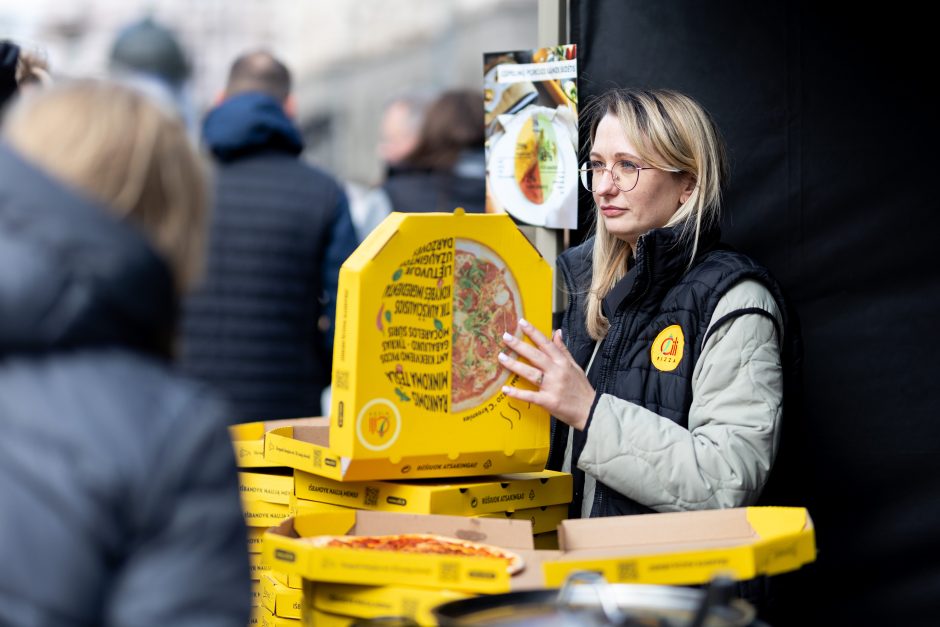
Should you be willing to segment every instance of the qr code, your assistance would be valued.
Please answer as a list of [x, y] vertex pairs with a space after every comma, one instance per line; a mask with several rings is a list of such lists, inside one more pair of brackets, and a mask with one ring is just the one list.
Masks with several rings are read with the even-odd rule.
[[459, 569], [458, 564], [454, 561], [445, 561], [440, 563], [440, 574], [439, 579], [442, 581], [458, 581]]
[[364, 501], [364, 506], [376, 506], [378, 501], [379, 492], [378, 488], [366, 486], [365, 488]]
[[617, 563], [617, 581], [623, 582], [624, 581], [634, 581], [638, 578], [637, 563], [634, 561], [622, 561]]
[[349, 371], [336, 371], [333, 381], [333, 385], [335, 388], [345, 390], [349, 388]]
[[313, 458], [313, 465], [316, 467], [320, 467], [322, 464], [322, 451], [314, 449]]

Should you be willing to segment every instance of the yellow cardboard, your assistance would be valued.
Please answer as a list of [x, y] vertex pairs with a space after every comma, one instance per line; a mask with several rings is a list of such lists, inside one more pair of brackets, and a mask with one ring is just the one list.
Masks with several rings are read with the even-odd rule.
[[303, 579], [297, 575], [284, 573], [273, 570], [267, 570], [265, 572], [275, 578], [279, 583], [292, 589], [301, 589], [303, 585]]
[[260, 581], [266, 569], [263, 558], [263, 554], [253, 553], [249, 553], [250, 579], [254, 581]]
[[261, 621], [260, 613], [264, 608], [259, 605], [252, 606], [248, 624], [251, 627], [260, 627]]
[[531, 525], [527, 521], [499, 520], [450, 516], [398, 514], [350, 510], [351, 516], [330, 513], [300, 517], [286, 521], [265, 535], [263, 554], [265, 564], [271, 569], [323, 582], [352, 583], [363, 585], [399, 585], [440, 588], [489, 593], [505, 592], [511, 588], [505, 561], [491, 558], [446, 556], [380, 551], [363, 551], [317, 546], [303, 540], [306, 536], [343, 533], [342, 529], [345, 525], [351, 535], [391, 534], [409, 532], [437, 533], [460, 538], [469, 538], [511, 548], [532, 549]]
[[558, 529], [562, 552], [554, 558], [541, 561], [547, 586], [560, 586], [568, 574], [575, 570], [591, 570], [601, 573], [610, 582], [688, 585], [705, 583], [720, 574], [740, 580], [792, 571], [816, 559], [814, 526], [805, 508], [773, 507], [749, 507], [723, 510], [658, 514], [564, 521]]
[[265, 433], [272, 429], [289, 424], [302, 424], [305, 419], [289, 419], [285, 420], [260, 421], [236, 424], [229, 427], [229, 432], [235, 453], [237, 465], [244, 468], [264, 468], [278, 465], [265, 458]]
[[572, 493], [572, 476], [567, 473], [548, 471], [445, 480], [341, 482], [303, 471], [295, 470], [295, 490], [298, 497], [361, 509], [467, 516], [548, 505], [564, 504], [570, 502]]
[[568, 504], [559, 504], [511, 511], [482, 514], [481, 517], [490, 518], [502, 518], [518, 520], [529, 520], [532, 525], [533, 534], [538, 535], [555, 532], [560, 522], [568, 517]]
[[289, 511], [291, 516], [305, 515], [309, 514], [340, 511], [348, 509], [342, 506], [305, 499], [299, 498], [295, 495], [292, 495], [289, 504]]
[[290, 516], [289, 505], [258, 500], [242, 498], [242, 508], [246, 525], [250, 527], [269, 527], [277, 524]]
[[[261, 605], [261, 581], [251, 580], [251, 606], [254, 607]], [[264, 576], [262, 573], [262, 577]]]
[[558, 536], [557, 531], [553, 531], [549, 532], [534, 534], [534, 545], [537, 550], [558, 550], [559, 548]]
[[304, 609], [304, 617], [303, 624], [318, 627], [349, 627], [356, 623], [357, 619], [353, 617], [334, 614], [322, 611], [307, 605]]
[[[506, 214], [465, 214], [460, 210], [452, 214], [391, 214], [343, 264], [339, 278], [329, 427], [326, 433], [294, 428], [277, 429], [267, 435], [265, 459], [338, 480], [431, 478], [538, 471], [544, 468], [549, 446], [549, 414], [542, 408], [510, 399], [501, 390], [502, 385], [525, 387], [531, 384], [497, 365], [496, 351], [503, 349], [502, 332], [518, 333], [515, 320], [522, 316], [544, 331], [551, 327], [551, 268]], [[470, 328], [477, 329], [471, 348], [460, 353], [458, 370], [484, 353], [478, 369], [454, 378], [454, 339], [466, 338]], [[468, 399], [460, 396], [454, 381], [486, 381], [491, 384]], [[490, 320], [485, 304], [519, 304], [514, 311]], [[486, 273], [508, 278], [499, 292], [474, 302], [480, 287], [503, 284]]]
[[238, 474], [239, 478], [239, 488], [243, 499], [266, 501], [271, 503], [288, 504], [293, 491], [293, 475], [275, 471], [261, 472], [240, 471]]
[[264, 573], [260, 582], [261, 604], [274, 615], [286, 618], [300, 619], [303, 594], [301, 590], [291, 588], [281, 583], [269, 573]]
[[358, 618], [375, 618], [383, 616], [403, 616], [411, 618], [421, 625], [435, 625], [436, 621], [431, 610], [438, 605], [450, 601], [466, 598], [474, 595], [453, 590], [399, 586], [368, 586], [315, 582], [304, 580], [304, 594], [317, 610]]
[[281, 617], [272, 613], [263, 606], [256, 608], [259, 619], [259, 624], [263, 627], [299, 627], [303, 624], [301, 620]]
[[248, 527], [247, 530], [248, 541], [247, 539], [248, 551], [250, 553], [261, 553], [263, 535], [267, 528], [268, 527]]

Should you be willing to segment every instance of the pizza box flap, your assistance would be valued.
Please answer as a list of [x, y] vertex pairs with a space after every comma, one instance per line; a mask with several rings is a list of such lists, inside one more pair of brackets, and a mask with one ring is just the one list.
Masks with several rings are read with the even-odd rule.
[[492, 519], [474, 517], [363, 511], [358, 511], [355, 525], [349, 535], [381, 535], [411, 533], [429, 533], [500, 546], [511, 549], [533, 549], [532, 526], [530, 520]]
[[559, 526], [559, 544], [562, 549], [556, 559], [545, 560], [543, 564], [548, 586], [561, 585], [566, 575], [574, 570], [584, 569], [601, 571], [609, 581], [682, 585], [705, 583], [720, 573], [736, 579], [745, 579], [795, 570], [816, 559], [814, 526], [807, 510], [800, 507], [745, 507], [722, 510], [667, 513], [563, 521]]
[[255, 468], [277, 466], [265, 457], [265, 435], [270, 431], [288, 425], [297, 425], [306, 424], [314, 419], [300, 418], [298, 419], [284, 419], [265, 421], [257, 421], [237, 424], [229, 426], [229, 434], [235, 451], [236, 461], [239, 467]]
[[527, 387], [532, 385], [498, 365], [497, 354], [504, 349], [503, 332], [520, 334], [516, 325], [522, 316], [547, 333], [551, 331], [552, 269], [507, 214], [466, 214], [460, 209], [453, 213], [391, 214], [342, 265], [339, 281], [331, 393], [329, 449], [344, 460], [343, 480], [403, 478], [403, 467], [418, 472], [418, 465], [426, 467], [417, 477], [459, 476], [540, 470], [548, 457], [549, 417], [544, 408], [512, 400], [501, 391], [503, 386]]

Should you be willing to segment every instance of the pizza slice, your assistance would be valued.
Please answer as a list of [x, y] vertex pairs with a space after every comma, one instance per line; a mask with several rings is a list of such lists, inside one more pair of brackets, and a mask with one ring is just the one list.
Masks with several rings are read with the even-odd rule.
[[524, 560], [518, 553], [493, 545], [433, 534], [401, 534], [354, 536], [325, 535], [302, 538], [317, 547], [344, 548], [356, 550], [389, 551], [403, 553], [444, 555], [460, 557], [484, 557], [502, 559], [507, 563], [507, 570], [510, 575], [514, 575], [524, 570]]

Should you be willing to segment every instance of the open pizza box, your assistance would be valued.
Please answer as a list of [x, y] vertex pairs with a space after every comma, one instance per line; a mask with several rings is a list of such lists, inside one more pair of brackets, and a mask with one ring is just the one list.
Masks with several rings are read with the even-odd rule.
[[497, 354], [506, 348], [501, 339], [504, 331], [521, 336], [516, 323], [523, 317], [547, 334], [551, 331], [551, 268], [507, 214], [465, 214], [460, 208], [453, 213], [391, 214], [367, 238], [341, 267], [337, 302], [330, 416], [315, 424], [274, 429], [266, 437], [265, 460], [342, 481], [452, 477], [540, 471], [544, 468], [549, 446], [549, 415], [544, 409], [506, 397], [501, 387], [531, 385], [498, 365]]
[[816, 556], [814, 526], [807, 509], [799, 507], [743, 507], [731, 509], [565, 520], [558, 527], [559, 552], [541, 561], [547, 587], [559, 587], [571, 572], [585, 570], [601, 573], [608, 582], [677, 585], [705, 584], [719, 574], [739, 581], [791, 571], [814, 561]]
[[259, 468], [275, 466], [278, 464], [265, 458], [265, 434], [271, 430], [289, 425], [298, 425], [309, 424], [313, 419], [303, 418], [299, 419], [285, 419], [265, 421], [258, 421], [235, 424], [229, 427], [229, 434], [234, 448], [237, 465], [242, 468]]
[[[297, 575], [314, 581], [363, 585], [388, 585], [413, 586], [478, 593], [498, 593], [512, 590], [535, 589], [544, 586], [540, 561], [555, 552], [534, 551], [531, 523], [527, 520], [497, 519], [474, 517], [409, 514], [350, 510], [346, 512], [327, 513], [290, 518], [265, 533], [262, 555], [265, 566], [277, 572]], [[405, 533], [428, 533], [493, 545], [517, 553], [523, 560], [522, 571], [510, 576], [505, 560], [494, 558], [412, 553], [372, 550], [354, 550], [318, 546], [303, 539], [320, 535], [392, 535]]]

